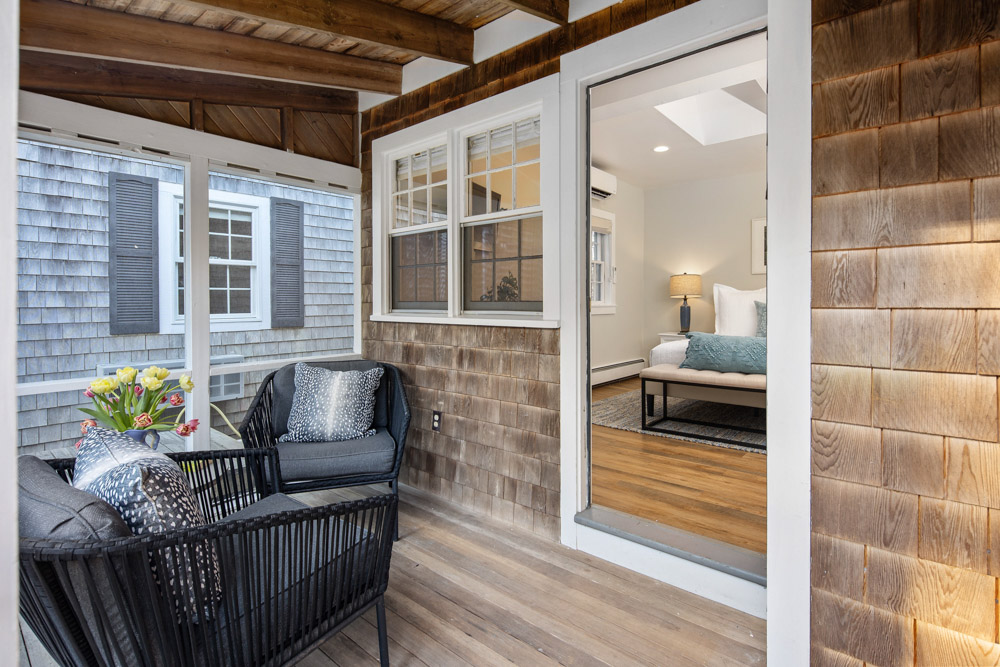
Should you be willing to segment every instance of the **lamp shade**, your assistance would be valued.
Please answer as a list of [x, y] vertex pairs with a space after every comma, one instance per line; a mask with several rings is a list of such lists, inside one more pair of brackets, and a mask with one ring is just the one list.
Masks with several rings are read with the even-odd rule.
[[671, 275], [669, 283], [669, 294], [673, 298], [701, 297], [702, 286], [701, 281], [701, 276], [697, 274], [689, 274]]

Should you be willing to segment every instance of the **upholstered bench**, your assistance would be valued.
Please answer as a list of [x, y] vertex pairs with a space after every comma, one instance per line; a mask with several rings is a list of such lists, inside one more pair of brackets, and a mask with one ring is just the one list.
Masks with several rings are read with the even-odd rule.
[[[674, 364], [660, 364], [645, 369], [640, 373], [641, 391], [642, 429], [677, 435], [691, 435], [659, 426], [668, 419], [667, 397], [690, 399], [750, 407], [761, 409], [766, 408], [766, 375], [682, 368]], [[650, 421], [653, 405], [653, 397], [662, 394], [664, 407], [662, 417]], [[706, 422], [673, 417], [673, 421], [703, 425], [713, 425]], [[699, 438], [729, 442], [731, 440], [700, 434]], [[764, 432], [756, 429], [744, 429], [757, 433]]]

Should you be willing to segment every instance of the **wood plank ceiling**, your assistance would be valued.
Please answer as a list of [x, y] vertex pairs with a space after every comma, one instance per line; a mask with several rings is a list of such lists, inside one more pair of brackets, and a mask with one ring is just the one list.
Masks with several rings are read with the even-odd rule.
[[421, 56], [471, 65], [475, 29], [518, 9], [565, 24], [569, 0], [290, 0], [276, 3], [272, 0], [21, 0], [21, 88], [28, 90], [347, 164], [358, 164], [357, 90], [400, 95], [403, 65]]

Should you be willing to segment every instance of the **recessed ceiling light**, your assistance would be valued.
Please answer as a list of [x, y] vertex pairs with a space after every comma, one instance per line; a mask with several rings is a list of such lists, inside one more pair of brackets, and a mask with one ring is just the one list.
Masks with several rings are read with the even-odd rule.
[[659, 153], [667, 152], [669, 149], [669, 147], [665, 145], [660, 145], [653, 148], [653, 151]]

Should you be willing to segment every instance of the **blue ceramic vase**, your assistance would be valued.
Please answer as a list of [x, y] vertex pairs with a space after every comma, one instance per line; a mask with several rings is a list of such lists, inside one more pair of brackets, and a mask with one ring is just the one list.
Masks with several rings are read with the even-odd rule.
[[[154, 429], [130, 429], [123, 432], [134, 439], [148, 446], [153, 450], [157, 449], [160, 439], [160, 435], [158, 431]], [[152, 436], [152, 441], [148, 441], [149, 436]]]

